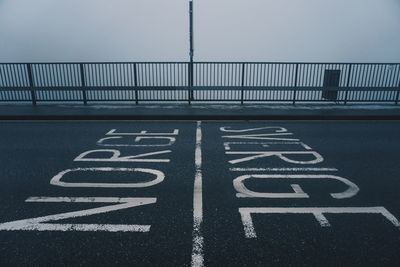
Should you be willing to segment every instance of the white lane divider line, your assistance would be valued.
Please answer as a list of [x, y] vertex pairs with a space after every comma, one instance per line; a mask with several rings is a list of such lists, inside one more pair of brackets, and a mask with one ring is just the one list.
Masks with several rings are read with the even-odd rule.
[[195, 177], [194, 186], [193, 209], [193, 232], [192, 236], [193, 240], [192, 257], [191, 266], [196, 267], [204, 266], [203, 247], [204, 240], [201, 232], [201, 228], [203, 219], [202, 194], [202, 153], [201, 146], [202, 136], [201, 125], [201, 121], [197, 121], [196, 135], [195, 158]]

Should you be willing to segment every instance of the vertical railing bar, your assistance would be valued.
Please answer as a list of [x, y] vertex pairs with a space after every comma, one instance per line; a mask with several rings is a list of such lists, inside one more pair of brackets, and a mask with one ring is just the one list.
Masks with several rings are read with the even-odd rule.
[[352, 71], [352, 64], [349, 64], [348, 66], [347, 81], [346, 86], [345, 97], [344, 104], [347, 104], [348, 93], [350, 84], [351, 77]]
[[16, 71], [15, 69], [16, 65], [14, 64], [12, 64], [11, 75], [13, 85], [18, 86], [18, 80], [16, 76]]
[[68, 66], [70, 65], [64, 64], [60, 65], [62, 66], [62, 81], [63, 85], [61, 86], [67, 86], [68, 83], [66, 77], [68, 76], [66, 76], [68, 72]]
[[172, 81], [171, 76], [172, 71], [171, 70], [172, 64], [168, 64], [167, 67], [167, 84], [168, 86], [172, 86], [174, 85], [170, 82]]
[[192, 93], [192, 71], [191, 67], [193, 63], [192, 62], [188, 62], [190, 63], [187, 63], [188, 68], [187, 72], [188, 78], [188, 104], [191, 105]]
[[364, 69], [363, 69], [361, 81], [362, 81], [361, 86], [363, 87], [367, 85], [366, 79], [369, 68], [369, 66], [371, 65], [367, 64], [365, 66], [364, 64]]
[[366, 69], [364, 79], [365, 83], [366, 84], [362, 85], [368, 87], [370, 82], [370, 78], [371, 70], [372, 66], [369, 64], [365, 66], [367, 66], [367, 71]]
[[[48, 76], [48, 80], [47, 87], [53, 87], [56, 80], [57, 81], [58, 81], [57, 72], [55, 69], [57, 66], [56, 64], [47, 64], [46, 70], [47, 70], [47, 68], [51, 70], [46, 72], [46, 73]], [[51, 91], [47, 90], [45, 91], [49, 92]], [[48, 75], [49, 74], [51, 75]]]
[[44, 64], [38, 64], [37, 67], [38, 65], [38, 69], [40, 76], [41, 83], [40, 85], [41, 87], [45, 87], [48, 86], [48, 79], [46, 75], [47, 71], [45, 71], [44, 66]]
[[4, 78], [3, 74], [5, 67], [5, 65], [0, 64], [0, 87], [3, 86], [7, 86], [6, 83], [5, 77], [4, 79], [3, 76]]
[[[101, 74], [100, 70], [101, 64], [91, 64], [94, 70], [95, 84], [97, 86], [101, 86], [102, 84], [101, 78]], [[96, 96], [98, 100], [99, 94], [99, 93], [100, 92], [96, 91]]]
[[356, 82], [356, 86], [359, 87], [361, 86], [360, 82], [360, 78], [362, 70], [363, 65], [359, 65], [358, 63], [357, 67], [357, 71]]
[[86, 85], [85, 76], [83, 63], [81, 63], [79, 64], [80, 68], [80, 72], [81, 82], [82, 91], [83, 101], [84, 105], [87, 105], [87, 100], [86, 89], [85, 91]]
[[[99, 64], [99, 78], [100, 86], [104, 87], [106, 83], [105, 82], [106, 77], [104, 73], [104, 64], [100, 63], [102, 64]], [[103, 92], [101, 90], [99, 93], [101, 99], [103, 97], [101, 93]]]
[[135, 96], [135, 103], [137, 104], [139, 103], [138, 86], [137, 68], [137, 64], [135, 63], [133, 64], [134, 80]]
[[12, 81], [14, 85], [15, 86], [19, 86], [19, 84], [18, 71], [16, 70], [18, 66], [15, 64], [10, 65], [12, 66]]
[[391, 87], [395, 86], [395, 82], [394, 77], [395, 75], [393, 74], [394, 72], [390, 64], [389, 70], [390, 68], [389, 79], [388, 77], [389, 83], [387, 86], [387, 87]]
[[299, 64], [297, 63], [296, 62], [295, 73], [294, 87], [293, 94], [293, 104], [294, 106], [296, 101], [297, 87], [298, 71], [298, 68]]
[[[110, 87], [117, 86], [118, 86], [118, 81], [117, 70], [118, 70], [117, 68], [119, 64], [110, 64], [110, 78], [111, 80], [109, 85]], [[116, 90], [116, 97], [112, 99], [117, 99], [119, 98], [119, 94], [120, 90]]]
[[[65, 72], [63, 74], [63, 80], [65, 84], [65, 86], [70, 86], [70, 83], [68, 81], [69, 73], [71, 65], [69, 64], [64, 64], [64, 68]], [[69, 90], [67, 94], [67, 95], [69, 98], [69, 100], [74, 100], [74, 96], [75, 92], [74, 90]]]
[[[125, 87], [126, 86], [127, 86], [126, 82], [125, 69], [126, 71], [125, 64], [122, 63], [118, 65], [119, 79], [119, 86]], [[122, 94], [125, 95], [125, 93]]]
[[244, 93], [245, 77], [245, 63], [242, 63], [242, 67], [241, 82], [241, 104], [245, 103], [244, 102]]
[[391, 64], [390, 69], [391, 69], [390, 74], [389, 83], [388, 87], [395, 87], [396, 85], [396, 78], [395, 80], [396, 76], [395, 78], [396, 74], [394, 70], [393, 72], [393, 68]]
[[166, 72], [165, 67], [166, 69], [166, 64], [163, 64], [159, 67], [161, 67], [161, 86], [166, 86], [166, 81], [165, 83], [166, 79], [165, 74]]
[[32, 104], [35, 105], [36, 105], [36, 94], [35, 94], [33, 78], [32, 73], [32, 68], [31, 64], [27, 64], [26, 67], [27, 65], [27, 70], [28, 74], [29, 84], [31, 91], [31, 96]]
[[371, 85], [369, 86], [377, 87], [377, 79], [375, 79], [378, 71], [379, 71], [379, 65], [374, 65], [373, 68], [373, 70], [371, 78], [372, 82], [371, 80]]
[[262, 87], [263, 86], [265, 87], [266, 86], [265, 81], [265, 74], [267, 67], [267, 65], [266, 64], [262, 64], [261, 80]]
[[382, 65], [382, 67], [385, 71], [383, 72], [385, 72], [385, 76], [384, 80], [385, 82], [383, 86], [386, 87], [388, 87], [388, 81], [389, 75], [387, 70], [386, 65]]
[[399, 69], [398, 75], [399, 79], [397, 90], [397, 93], [395, 102], [396, 106], [399, 102], [400, 92], [400, 64], [398, 65]]
[[11, 66], [7, 64], [5, 67], [5, 74], [7, 75], [6, 82], [6, 86], [12, 86], [12, 84], [10, 76], [10, 72], [9, 67]]
[[223, 77], [222, 68], [222, 64], [218, 64], [216, 65], [217, 67], [217, 86], [222, 86], [222, 75]]

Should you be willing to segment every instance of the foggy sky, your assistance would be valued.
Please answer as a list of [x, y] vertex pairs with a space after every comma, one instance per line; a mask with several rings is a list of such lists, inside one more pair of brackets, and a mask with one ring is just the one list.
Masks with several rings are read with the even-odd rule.
[[[195, 61], [251, 61], [372, 62], [400, 62], [400, 0], [206, 0], [194, 0]], [[0, 0], [0, 62], [95, 61], [187, 61], [189, 40], [188, 27], [188, 0], [11, 0]]]

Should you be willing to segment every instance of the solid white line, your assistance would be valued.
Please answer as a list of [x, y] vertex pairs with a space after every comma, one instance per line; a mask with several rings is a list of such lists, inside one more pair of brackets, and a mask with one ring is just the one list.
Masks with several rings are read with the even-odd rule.
[[191, 266], [196, 267], [204, 266], [203, 249], [203, 237], [201, 233], [201, 227], [203, 219], [202, 194], [202, 169], [201, 171], [202, 163], [202, 155], [201, 144], [202, 136], [201, 125], [201, 121], [197, 121], [196, 135], [195, 158], [195, 169], [196, 167], [194, 186], [193, 209], [193, 240], [192, 257]]
[[338, 171], [338, 169], [334, 168], [230, 168], [230, 171]]

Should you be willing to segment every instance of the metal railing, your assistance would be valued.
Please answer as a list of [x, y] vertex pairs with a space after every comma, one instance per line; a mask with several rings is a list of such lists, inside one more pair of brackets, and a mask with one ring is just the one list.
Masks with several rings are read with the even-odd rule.
[[208, 101], [266, 102], [273, 101], [294, 103], [299, 102], [334, 102], [338, 103], [361, 102], [388, 102], [398, 104], [400, 91], [400, 64], [390, 63], [266, 63], [244, 62], [196, 62], [192, 64], [187, 62], [131, 62], [107, 63], [0, 63], [0, 102], [32, 102], [35, 106], [36, 102], [83, 102], [125, 101], [135, 103], [151, 101], [175, 101], [179, 102]]

